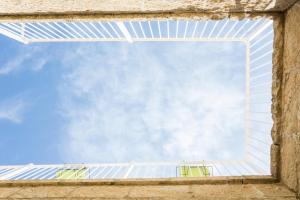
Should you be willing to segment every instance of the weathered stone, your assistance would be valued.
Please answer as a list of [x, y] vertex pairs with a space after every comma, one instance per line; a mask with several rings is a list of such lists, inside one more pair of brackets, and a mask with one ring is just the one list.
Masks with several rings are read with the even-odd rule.
[[285, 21], [284, 43], [283, 66], [282, 95], [282, 112], [281, 135], [280, 154], [281, 158], [280, 167], [280, 177], [283, 183], [293, 190], [298, 192], [300, 195], [299, 186], [299, 180], [300, 146], [300, 119], [299, 115], [300, 109], [300, 2], [298, 1], [295, 5], [286, 12]]
[[[39, 187], [19, 187], [19, 190], [14, 193], [13, 193], [6, 197], [8, 197], [14, 199], [43, 198], [63, 197], [68, 196], [69, 193], [77, 189], [77, 187], [71, 186], [61, 186], [63, 187], [55, 186], [43, 186]], [[3, 188], [0, 188], [0, 192], [2, 189]], [[16, 187], [11, 187], [14, 188], [18, 188]]]
[[279, 16], [274, 18], [273, 25], [274, 34], [273, 49], [273, 55], [272, 62], [273, 66], [272, 71], [272, 109], [271, 107], [273, 123], [272, 132], [272, 139], [274, 144], [278, 145], [280, 144], [281, 118], [282, 113], [281, 112], [282, 106], [281, 108], [282, 103], [281, 98], [282, 100], [282, 89], [281, 91], [282, 86], [283, 64], [283, 58], [282, 60], [283, 54], [283, 31], [284, 33], [283, 26], [284, 22], [283, 21], [283, 16]]
[[271, 18], [282, 14], [275, 12], [269, 13], [253, 12], [222, 12], [218, 13], [210, 12], [169, 12], [167, 13], [125, 13], [111, 14], [107, 13], [85, 14], [55, 14], [51, 13], [43, 15], [36, 15], [38, 14], [30, 15], [0, 15], [0, 22], [18, 22], [22, 21], [26, 22], [39, 21], [75, 21], [104, 21], [133, 20], [146, 20], [170, 19], [177, 19], [200, 20], [213, 20], [232, 19], [234, 20], [239, 19], [243, 19], [247, 18], [256, 19], [264, 17], [265, 18]]
[[176, 185], [149, 185], [145, 183], [144, 185], [116, 185], [112, 186], [106, 185], [97, 185], [91, 186], [77, 184], [77, 186], [62, 186], [58, 185], [48, 186], [44, 185], [40, 186], [4, 187], [0, 187], [0, 199], [81, 199], [166, 199], [208, 199], [232, 200], [249, 199], [281, 200], [283, 199], [296, 200], [296, 195], [281, 184], [212, 184], [196, 185], [198, 184]]
[[113, 0], [88, 0], [84, 1], [80, 0], [54, 0], [50, 1], [40, 0], [2, 0], [0, 3], [0, 20], [32, 20], [36, 19], [43, 20], [70, 20], [87, 19], [91, 20], [100, 19], [117, 19], [124, 18], [128, 19], [155, 18], [170, 18], [174, 17], [179, 18], [186, 18], [217, 19], [236, 17], [241, 18], [257, 16], [268, 16], [264, 12], [269, 12], [268, 15], [272, 15], [274, 11], [283, 11], [290, 7], [296, 0], [253, 0], [249, 1], [243, 0], [229, 0], [225, 1], [217, 0], [176, 0], [172, 1], [158, 0], [129, 0], [125, 1]]
[[68, 197], [79, 198], [91, 198], [95, 197], [110, 198], [120, 199], [124, 198], [128, 196], [130, 190], [132, 190], [132, 188], [131, 187], [117, 186], [86, 186], [80, 187], [80, 186], [67, 195]]
[[171, 12], [190, 11], [221, 12], [238, 12], [271, 11], [282, 11], [286, 9], [297, 0], [254, 0], [250, 1], [240, 0], [229, 0], [225, 1], [217, 0], [176, 0], [172, 1], [156, 0], [129, 0], [125, 1], [113, 0], [104, 0], [100, 1], [96, 0], [88, 0], [84, 1], [80, 0], [54, 0], [50, 1], [40, 0], [2, 0], [0, 4], [0, 14], [30, 14], [37, 13], [41, 14], [46, 13], [77, 13], [75, 12], [84, 13], [92, 13], [103, 12], [116, 13], [155, 12]]
[[0, 180], [0, 187], [21, 187], [52, 186], [105, 186], [129, 186], [152, 185], [202, 185], [233, 184], [268, 184], [277, 183], [277, 179], [273, 177], [269, 176], [217, 176], [213, 177], [208, 177], [186, 178], [180, 178], [142, 179], [112, 179], [96, 180], [92, 179], [88, 180], [60, 180], [56, 179], [50, 180], [20, 180], [16, 181]]
[[272, 144], [271, 147], [271, 173], [273, 177], [278, 177], [278, 164], [280, 161], [280, 149], [278, 145]]
[[179, 199], [191, 198], [191, 193], [189, 189], [189, 185], [180, 185], [176, 186], [150, 186], [152, 187], [146, 186], [133, 186], [130, 192], [129, 197], [135, 198], [139, 198], [143, 197], [150, 198], [161, 197], [159, 198], [166, 197], [175, 197]]
[[0, 199], [2, 198], [6, 198], [12, 195], [22, 189], [21, 187], [5, 187], [0, 189], [1, 190], [0, 195]]
[[297, 192], [298, 190], [298, 195], [300, 198], [300, 162], [299, 161], [296, 163], [297, 167], [297, 171], [296, 169], [297, 173], [298, 187]]

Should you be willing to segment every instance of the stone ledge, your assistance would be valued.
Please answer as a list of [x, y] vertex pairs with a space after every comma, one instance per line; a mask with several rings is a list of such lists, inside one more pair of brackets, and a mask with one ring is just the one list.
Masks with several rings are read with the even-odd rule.
[[205, 200], [238, 200], [245, 199], [258, 200], [262, 199], [267, 200], [297, 200], [296, 194], [288, 189], [287, 187], [281, 184], [276, 183], [274, 184], [234, 184], [212, 185], [208, 184], [200, 185], [137, 185], [128, 186], [124, 185], [121, 186], [113, 185], [83, 186], [40, 186], [34, 187], [30, 186], [18, 187], [0, 187], [0, 199], [81, 199], [125, 199], [129, 200], [138, 199], [151, 200], [155, 199], [172, 200], [192, 199], [194, 200], [198, 199]]
[[32, 15], [34, 14], [10, 15], [0, 14], [0, 22], [7, 22], [22, 21], [26, 22], [39, 21], [64, 21], [100, 21], [114, 21], [121, 20], [119, 21], [128, 20], [163, 20], [167, 19], [198, 20], [221, 20], [226, 18], [233, 19], [243, 19], [247, 18], [254, 19], [263, 17], [268, 18], [272, 18], [277, 16], [281, 16], [284, 14], [280, 12], [255, 12], [257, 13], [249, 12], [222, 12], [218, 13], [198, 12], [178, 12], [174, 13], [170, 12], [164, 13], [120, 13], [116, 14], [108, 13], [98, 13], [80, 14], [76, 13], [70, 14], [66, 13], [58, 14], [48, 13], [50, 14], [46, 14]]
[[153, 185], [211, 185], [237, 184], [267, 184], [278, 183], [277, 179], [270, 176], [227, 176], [225, 177], [212, 177], [190, 178], [179, 178], [157, 179], [116, 179], [94, 180], [8, 180], [0, 181], [0, 187], [11, 187], [34, 186], [89, 186], [96, 185], [100, 186], [101, 185], [105, 186], [109, 185], [126, 186], [130, 186]]
[[224, 12], [261, 12], [280, 11], [284, 11], [296, 2], [298, 0], [259, 0], [245, 1], [237, 0], [233, 1], [209, 0], [175, 0], [171, 1], [151, 0], [128, 0], [124, 1], [114, 0], [88, 0], [84, 1], [80, 0], [53, 0], [49, 1], [41, 0], [1, 0], [0, 5], [0, 14], [33, 14], [56, 13], [111, 13], [152, 13], [175, 12], [189, 11], [196, 12], [213, 12], [217, 13]]

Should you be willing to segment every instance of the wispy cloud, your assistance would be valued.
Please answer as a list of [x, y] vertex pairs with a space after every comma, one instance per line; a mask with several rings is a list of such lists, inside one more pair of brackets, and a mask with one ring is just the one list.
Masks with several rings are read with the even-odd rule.
[[47, 62], [49, 57], [45, 56], [41, 56], [38, 54], [42, 53], [42, 48], [34, 47], [30, 48], [23, 48], [21, 52], [17, 52], [13, 58], [10, 58], [0, 66], [0, 75], [4, 75], [24, 69], [30, 70], [37, 71], [41, 70]]
[[24, 100], [22, 98], [16, 97], [17, 98], [12, 98], [4, 100], [5, 101], [0, 101], [0, 120], [6, 120], [10, 121], [14, 123], [21, 123], [23, 120], [23, 115], [26, 108], [26, 104]]
[[[65, 144], [64, 158], [72, 162], [99, 162], [141, 160], [191, 160], [237, 158], [240, 154], [236, 150], [240, 145], [235, 143], [243, 138], [244, 73], [242, 53], [238, 54], [242, 47], [237, 45], [231, 48], [221, 43], [216, 46], [204, 43], [187, 43], [183, 44], [177, 43], [162, 44], [148, 43], [136, 43], [130, 46], [122, 42], [122, 44], [101, 45], [101, 47], [84, 46], [74, 50], [73, 54], [65, 55], [64, 62], [66, 70], [60, 90], [62, 103], [61, 110], [67, 122], [65, 129], [68, 135], [64, 138]], [[231, 57], [233, 50], [238, 59]], [[76, 57], [76, 63], [72, 60]]]

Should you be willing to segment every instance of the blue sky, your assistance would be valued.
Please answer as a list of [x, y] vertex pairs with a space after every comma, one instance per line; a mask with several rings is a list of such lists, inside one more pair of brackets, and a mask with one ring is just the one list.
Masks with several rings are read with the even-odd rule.
[[1, 36], [0, 81], [0, 164], [49, 163], [116, 162], [166, 160], [189, 160], [242, 159], [244, 152], [244, 127], [245, 45], [240, 42], [139, 42], [133, 43], [117, 42], [95, 43], [45, 43], [24, 45]]

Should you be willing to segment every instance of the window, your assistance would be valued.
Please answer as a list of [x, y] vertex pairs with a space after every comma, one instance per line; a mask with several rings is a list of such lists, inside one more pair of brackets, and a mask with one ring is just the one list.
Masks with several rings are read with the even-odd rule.
[[[174, 155], [164, 160], [151, 157], [150, 161], [133, 161], [129, 160], [120, 164], [84, 164], [75, 170], [89, 170], [89, 178], [152, 178], [175, 177], [186, 167], [191, 168], [187, 172], [189, 176], [200, 169], [204, 169], [205, 173], [196, 173], [197, 176], [250, 175], [269, 175], [269, 150], [271, 143], [270, 132], [272, 124], [271, 113], [271, 93], [272, 51], [273, 37], [272, 20], [263, 18], [255, 20], [232, 20], [228, 19], [213, 21], [179, 20], [123, 21], [125, 22], [108, 21], [70, 22], [48, 22], [0, 23], [0, 33], [26, 44], [46, 42], [123, 42], [136, 48], [136, 52], [146, 43], [150, 41], [152, 45], [166, 43], [158, 48], [166, 48], [165, 52], [169, 52], [179, 46], [184, 46], [177, 54], [166, 54], [170, 56], [182, 56], [183, 63], [187, 62], [193, 64], [195, 57], [190, 57], [191, 51], [198, 44], [213, 49], [220, 48], [224, 54], [233, 51], [227, 51], [225, 47], [229, 47], [236, 51], [231, 57], [239, 56], [236, 62], [244, 63], [243, 67], [233, 68], [229, 71], [225, 68], [219, 68], [226, 79], [222, 80], [227, 82], [232, 75], [243, 75], [234, 77], [242, 80], [240, 85], [236, 85], [232, 82], [233, 94], [241, 89], [244, 94], [242, 98], [225, 99], [222, 95], [230, 92], [228, 87], [221, 90], [218, 86], [218, 92], [212, 92], [213, 87], [204, 88], [210, 93], [216, 95], [199, 104], [200, 108], [203, 104], [212, 105], [206, 109], [217, 107], [224, 109], [229, 103], [231, 111], [226, 111], [229, 115], [216, 111], [204, 124], [200, 124], [196, 121], [193, 126], [201, 126], [200, 131], [209, 130], [205, 126], [218, 117], [222, 119], [218, 126], [212, 125], [216, 131], [231, 131], [238, 126], [242, 127], [239, 134], [234, 135], [235, 139], [224, 140], [227, 146], [231, 146], [233, 151], [242, 153], [242, 156], [238, 156], [233, 159], [226, 153], [226, 149], [220, 149], [220, 143], [210, 143], [204, 140], [203, 134], [193, 135], [193, 139], [199, 139], [204, 146], [196, 150], [184, 147], [191, 147], [191, 140], [186, 140], [191, 136], [183, 134], [179, 134], [172, 144], [176, 147], [180, 143], [185, 145], [180, 149], [169, 147]], [[69, 173], [68, 169], [73, 169], [71, 165], [54, 165], [50, 168], [42, 165], [1, 167], [0, 179], [33, 179], [41, 177], [49, 179], [54, 178], [58, 172]], [[71, 84], [85, 84], [88, 79], [93, 80], [94, 73], [88, 73], [83, 81], [72, 75], [85, 74], [85, 71], [77, 70], [65, 78], [70, 79], [75, 78]], [[208, 86], [212, 86], [214, 82], [207, 81], [206, 77], [210, 72], [216, 78], [213, 72], [183, 71], [183, 75], [196, 76], [195, 80], [199, 80], [201, 73]], [[173, 112], [167, 115], [146, 118], [151, 125], [163, 121], [158, 117], [175, 117]], [[201, 156], [199, 149], [209, 148], [214, 145], [214, 155]], [[176, 84], [176, 80], [184, 84], [188, 78], [180, 80], [170, 76], [168, 84], [173, 83], [173, 88], [179, 88], [180, 84]], [[76, 103], [74, 108], [79, 108], [81, 103], [74, 99], [64, 99], [66, 104], [72, 104]], [[71, 126], [73, 131], [81, 125], [82, 130], [89, 131], [90, 123]], [[90, 151], [79, 145], [77, 140], [71, 140], [75, 143], [69, 149], [80, 147], [77, 156], [81, 151]], [[80, 95], [92, 95], [88, 92], [90, 85], [86, 85]], [[192, 87], [191, 93], [195, 94], [194, 82], [183, 91], [188, 92]], [[166, 108], [170, 108], [172, 94], [168, 94]], [[112, 118], [116, 120], [119, 110], [111, 110]], [[222, 56], [215, 54], [212, 61], [222, 61]], [[199, 101], [199, 96], [195, 99], [184, 100], [190, 105], [193, 101]], [[189, 127], [183, 126], [182, 130], [191, 128], [191, 120], [187, 119]], [[160, 77], [150, 73], [145, 73], [152, 79]], [[120, 52], [116, 51], [116, 60], [122, 59]], [[178, 154], [187, 155], [187, 159], [180, 155], [178, 160], [173, 160]], [[113, 84], [123, 84], [114, 82], [114, 77], [107, 76]], [[180, 121], [185, 119], [178, 118], [171, 125], [175, 125]], [[121, 144], [112, 147], [118, 150], [115, 154], [121, 154], [118, 149]], [[81, 114], [82, 122], [89, 117]], [[106, 63], [115, 63], [114, 59], [110, 58]], [[220, 136], [214, 135], [214, 141], [218, 141]], [[128, 92], [136, 92], [134, 89], [125, 90], [129, 96]], [[208, 110], [204, 113], [205, 117], [212, 111]], [[74, 56], [64, 59], [79, 59]], [[101, 88], [107, 91], [110, 86]], [[153, 47], [152, 51], [157, 51], [157, 47]], [[100, 113], [93, 113], [91, 108], [91, 114], [98, 115]], [[178, 67], [176, 72], [180, 75], [180, 71]], [[94, 146], [89, 146], [92, 152]], [[154, 62], [149, 59], [146, 63]], [[198, 77], [193, 73], [199, 72]], [[129, 81], [136, 80], [129, 77]], [[185, 110], [178, 110], [179, 114]], [[116, 67], [113, 73], [118, 71]], [[200, 94], [206, 94], [202, 90]], [[168, 151], [168, 145], [164, 150]], [[79, 91], [73, 90], [74, 94]], [[69, 111], [68, 115], [74, 114]], [[164, 128], [159, 131], [166, 131]], [[181, 66], [186, 69], [186, 65]], [[185, 93], [180, 95], [185, 97]], [[69, 139], [74, 139], [74, 135]], [[243, 148], [239, 149], [240, 144]], [[133, 118], [131, 122], [137, 119]], [[107, 154], [112, 152], [103, 152]], [[75, 118], [79, 116], [75, 114]]]

